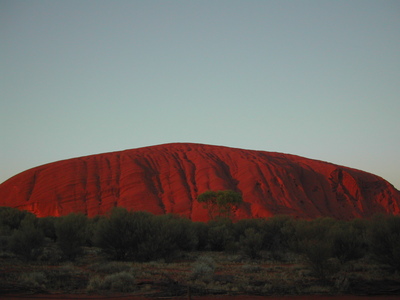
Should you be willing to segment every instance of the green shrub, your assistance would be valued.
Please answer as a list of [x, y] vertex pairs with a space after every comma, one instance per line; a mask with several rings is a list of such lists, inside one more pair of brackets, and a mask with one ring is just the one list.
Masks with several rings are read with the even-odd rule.
[[400, 271], [400, 216], [376, 216], [371, 222], [369, 229], [369, 233], [368, 238], [369, 242], [369, 246], [376, 261], [377, 261], [388, 266], [394, 270]]
[[111, 291], [116, 292], [133, 292], [136, 288], [134, 275], [132, 273], [124, 271], [124, 272], [115, 273], [102, 278], [98, 276], [92, 277], [89, 281], [87, 288], [87, 292], [97, 292], [103, 290]]
[[253, 264], [251, 265], [243, 265], [241, 268], [243, 272], [248, 273], [258, 273], [262, 271], [262, 267], [258, 266], [260, 265], [255, 265]]
[[212, 251], [223, 251], [229, 249], [235, 241], [233, 232], [234, 232], [233, 228], [232, 223], [229, 219], [220, 219], [215, 221], [210, 221], [208, 224], [208, 248]]
[[260, 251], [262, 250], [263, 242], [263, 236], [253, 228], [249, 228], [245, 230], [244, 235], [241, 236], [240, 241], [240, 248], [243, 252], [246, 255], [253, 259], [259, 258], [260, 256]]
[[199, 195], [197, 199], [198, 203], [203, 203], [203, 207], [208, 210], [210, 221], [218, 218], [232, 218], [234, 212], [237, 208], [243, 201], [242, 196], [240, 193], [231, 190], [227, 190], [213, 191], [209, 190]]
[[193, 280], [202, 279], [211, 279], [215, 271], [216, 267], [216, 266], [215, 262], [213, 258], [208, 256], [200, 256], [193, 265], [191, 277]]
[[241, 237], [245, 236], [245, 234], [246, 230], [251, 229], [252, 229], [256, 232], [260, 233], [263, 231], [263, 227], [267, 220], [263, 219], [243, 219], [236, 222], [233, 225], [233, 234], [236, 241], [240, 241]]
[[82, 269], [71, 264], [63, 265], [56, 268], [48, 268], [43, 271], [46, 275], [47, 281], [46, 286], [48, 289], [68, 291], [72, 291], [78, 289], [85, 288], [87, 285], [87, 277], [85, 273]]
[[137, 260], [145, 261], [156, 260], [162, 258], [167, 260], [172, 258], [181, 251], [190, 251], [196, 248], [198, 241], [194, 228], [189, 220], [173, 215], [162, 215], [160, 216], [155, 216], [149, 220], [149, 225], [140, 244], [138, 246], [137, 252], [135, 255]]
[[192, 229], [197, 241], [197, 245], [196, 249], [199, 250], [205, 250], [208, 244], [208, 225], [202, 222], [192, 222]]
[[191, 251], [197, 248], [199, 240], [194, 223], [190, 220], [186, 218], [177, 216], [178, 215], [167, 214], [169, 215], [164, 215], [158, 216], [162, 225], [166, 227], [167, 234], [172, 235], [173, 242], [177, 244], [179, 250], [186, 251]]
[[171, 258], [181, 250], [188, 251], [196, 248], [198, 239], [197, 238], [195, 228], [190, 221], [176, 216], [170, 215], [155, 216], [149, 213], [141, 212], [129, 212], [124, 209], [118, 208], [112, 211], [109, 217], [104, 218], [98, 222], [97, 228], [95, 232], [95, 244], [98, 246], [113, 259], [118, 260], [128, 260], [145, 261], [156, 260], [162, 258], [167, 259]]
[[72, 213], [64, 217], [60, 217], [57, 221], [55, 225], [55, 230], [57, 238], [57, 243], [60, 248], [66, 257], [67, 258], [73, 260], [79, 255], [81, 255], [83, 251], [83, 245], [85, 244], [87, 237], [86, 231], [87, 219], [85, 215]]
[[26, 219], [22, 221], [19, 229], [14, 231], [9, 240], [9, 249], [16, 254], [21, 256], [26, 259], [30, 260], [38, 257], [44, 244], [44, 236], [42, 232], [36, 228], [34, 223], [30, 219]]
[[88, 218], [86, 228], [87, 236], [87, 240], [86, 242], [87, 246], [91, 247], [95, 246], [95, 236], [98, 224], [104, 217], [105, 216], [97, 215], [91, 218]]
[[151, 225], [150, 223], [153, 216], [149, 213], [139, 212], [135, 213], [129, 212], [123, 208], [114, 208], [108, 216], [101, 219], [98, 223], [96, 228], [94, 241], [96, 246], [100, 247], [103, 251], [113, 259], [118, 260], [126, 260], [133, 259], [138, 251], [138, 248], [141, 243], [148, 238], [148, 232]]
[[12, 259], [16, 258], [16, 254], [13, 253], [8, 251], [0, 251], [0, 258], [3, 259]]
[[134, 259], [140, 261], [148, 261], [160, 259], [170, 259], [178, 253], [179, 249], [179, 231], [178, 224], [173, 220], [164, 219], [165, 216], [151, 218], [147, 224], [148, 226], [143, 234], [142, 239], [135, 249]]
[[8, 236], [4, 236], [6, 235], [2, 236], [0, 234], [0, 251], [4, 251], [8, 249], [9, 249], [9, 245], [10, 237]]
[[37, 227], [43, 232], [44, 236], [54, 242], [56, 241], [57, 237], [56, 235], [55, 224], [58, 220], [58, 218], [56, 217], [46, 217], [42, 218], [38, 218], [37, 221]]
[[24, 273], [20, 275], [19, 280], [20, 284], [28, 288], [33, 289], [31, 288], [38, 289], [44, 289], [47, 281], [46, 275], [42, 272], [31, 272], [29, 273]]
[[104, 273], [109, 274], [122, 272], [126, 271], [130, 271], [133, 269], [129, 265], [123, 262], [118, 262], [112, 261], [114, 262], [99, 262], [88, 266], [89, 269], [97, 273]]
[[332, 242], [332, 253], [333, 257], [337, 258], [343, 264], [350, 261], [362, 258], [366, 252], [366, 246], [364, 238], [365, 234], [365, 228], [356, 227], [354, 222], [339, 222], [332, 227], [329, 233], [329, 238]]
[[106, 276], [104, 279], [103, 285], [105, 289], [114, 291], [115, 292], [130, 292], [134, 290], [135, 288], [135, 280], [134, 275], [128, 272], [119, 272], [121, 273], [117, 273]]
[[265, 220], [266, 221], [260, 224], [261, 228], [261, 232], [263, 237], [263, 250], [271, 251], [274, 256], [277, 256], [288, 250], [289, 246], [288, 247], [290, 235], [288, 233], [290, 232], [289, 228], [292, 228], [294, 221], [292, 217], [284, 215], [277, 215], [272, 217]]
[[317, 241], [321, 241], [325, 240], [329, 233], [331, 228], [336, 222], [336, 220], [329, 218], [320, 218], [309, 221], [310, 220], [295, 220], [289, 223], [286, 223], [283, 229], [287, 238], [287, 244], [289, 248], [293, 251], [298, 252], [303, 252], [304, 248], [304, 241], [309, 241], [313, 240]]
[[102, 289], [103, 281], [104, 281], [103, 278], [97, 275], [90, 278], [86, 289], [89, 293], [93, 293], [98, 292]]
[[37, 258], [38, 261], [49, 263], [54, 265], [59, 263], [63, 261], [63, 253], [60, 248], [53, 244], [44, 247], [41, 252], [39, 256]]
[[35, 215], [27, 211], [22, 211], [15, 208], [7, 207], [0, 207], [0, 235], [11, 235], [13, 231], [19, 229], [21, 225], [22, 221], [26, 219], [31, 221], [32, 223], [36, 219]]
[[306, 258], [306, 262], [310, 268], [314, 273], [315, 276], [322, 280], [326, 280], [328, 275], [330, 275], [336, 270], [336, 266], [332, 260], [332, 246], [331, 242], [324, 239], [311, 239], [309, 240], [303, 240], [301, 245], [302, 251]]

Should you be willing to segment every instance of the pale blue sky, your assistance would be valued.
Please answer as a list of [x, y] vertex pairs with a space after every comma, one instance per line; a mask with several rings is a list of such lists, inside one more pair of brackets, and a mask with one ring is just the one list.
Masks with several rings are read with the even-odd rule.
[[377, 174], [400, 189], [400, 1], [232, 1], [38, 1], [0, 0], [0, 182], [24, 170], [46, 163], [67, 158], [173, 142], [194, 142], [250, 149], [290, 153], [352, 167]]

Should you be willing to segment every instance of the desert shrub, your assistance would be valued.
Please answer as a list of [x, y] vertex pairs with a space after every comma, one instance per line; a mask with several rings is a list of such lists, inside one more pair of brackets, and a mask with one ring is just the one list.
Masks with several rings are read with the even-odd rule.
[[134, 275], [128, 272], [119, 272], [121, 273], [117, 273], [106, 276], [104, 279], [103, 285], [105, 289], [110, 290], [117, 292], [130, 292], [134, 290], [135, 288], [135, 280]]
[[[303, 220], [296, 220], [291, 224], [292, 228], [291, 237], [288, 245], [295, 251], [304, 255], [307, 264], [317, 278], [324, 280], [338, 270], [338, 266], [337, 261], [334, 260], [334, 250], [332, 236], [330, 234], [338, 221], [331, 218], [320, 218], [309, 221]], [[337, 231], [337, 239], [339, 242], [339, 228]], [[339, 249], [340, 247], [335, 248]]]
[[130, 259], [133, 255], [135, 246], [141, 241], [143, 234], [143, 229], [150, 218], [150, 214], [136, 214], [135, 218], [132, 213], [123, 208], [114, 208], [107, 217], [102, 218], [97, 225], [94, 236], [94, 243], [113, 259], [120, 260]]
[[327, 276], [331, 274], [336, 271], [336, 265], [332, 259], [332, 246], [331, 242], [325, 239], [307, 239], [302, 241], [301, 248], [304, 255], [306, 259], [307, 264], [313, 272], [316, 277], [323, 280], [327, 279]]
[[196, 248], [198, 241], [195, 229], [191, 221], [175, 215], [162, 215], [153, 217], [151, 221], [151, 225], [147, 230], [146, 238], [140, 246], [140, 250], [138, 254], [138, 258], [143, 257], [143, 250], [145, 253], [144, 261], [152, 260], [161, 258], [168, 259], [172, 257], [180, 251], [190, 251]]
[[302, 223], [303, 226], [299, 226], [299, 230], [297, 233], [304, 239], [315, 239], [322, 240], [326, 238], [331, 228], [336, 224], [337, 220], [327, 217], [323, 217], [312, 220], [303, 222]]
[[9, 243], [10, 237], [5, 235], [4, 236], [0, 235], [0, 251], [4, 251], [8, 249], [9, 247]]
[[228, 219], [221, 219], [217, 220], [208, 222], [208, 248], [212, 251], [223, 251], [229, 249], [235, 241], [234, 237], [233, 230], [232, 222]]
[[32, 289], [32, 288], [37, 289], [44, 289], [47, 281], [46, 275], [42, 272], [31, 272], [29, 273], [24, 273], [19, 276], [19, 281], [21, 285], [29, 288]]
[[179, 235], [179, 231], [177, 227], [177, 223], [172, 220], [167, 220], [162, 217], [154, 217], [150, 219], [142, 240], [138, 244], [134, 253], [134, 259], [140, 261], [148, 261], [160, 259], [169, 259], [176, 255], [179, 250], [178, 243]]
[[104, 281], [103, 278], [97, 275], [92, 277], [91, 277], [88, 282], [88, 284], [86, 288], [87, 292], [91, 293], [100, 291], [102, 289], [103, 281]]
[[235, 239], [239, 241], [241, 236], [244, 236], [246, 230], [251, 228], [258, 232], [261, 230], [266, 221], [265, 219], [243, 219], [233, 224], [233, 227]]
[[365, 228], [359, 227], [357, 223], [353, 222], [339, 222], [333, 226], [330, 231], [328, 237], [332, 242], [332, 253], [333, 257], [337, 258], [343, 264], [350, 261], [362, 258], [366, 252], [366, 246], [364, 237], [365, 235]]
[[162, 215], [160, 216], [155, 216], [150, 219], [145, 231], [144, 230], [143, 238], [139, 244], [138, 244], [134, 254], [134, 259], [141, 261], [148, 261], [160, 259], [166, 259], [168, 260], [176, 256], [181, 250], [190, 250], [194, 249], [197, 243], [197, 238], [191, 227], [190, 222], [176, 216], [170, 215]]
[[14, 208], [8, 207], [0, 207], [0, 235], [11, 235], [13, 231], [19, 229], [21, 225], [22, 221], [26, 219], [31, 221], [32, 223], [36, 219], [35, 215], [31, 213], [26, 211], [22, 211]]
[[261, 232], [263, 240], [262, 248], [265, 250], [270, 251], [275, 259], [282, 259], [283, 253], [287, 252], [288, 248], [289, 240], [290, 236], [287, 234], [291, 231], [288, 229], [293, 226], [293, 218], [285, 215], [278, 215], [268, 219], [261, 224]]
[[8, 246], [11, 251], [21, 256], [26, 259], [30, 260], [35, 258], [40, 255], [40, 252], [44, 244], [44, 236], [42, 232], [38, 229], [36, 227], [33, 221], [28, 218], [22, 221], [19, 229], [14, 231], [9, 240], [9, 244]]
[[96, 292], [100, 290], [106, 290], [116, 292], [130, 292], [134, 291], [136, 287], [135, 284], [135, 278], [133, 274], [129, 272], [124, 271], [124, 272], [115, 273], [110, 275], [108, 275], [103, 278], [98, 276], [92, 277], [89, 281], [87, 288], [87, 292]]
[[248, 273], [258, 273], [262, 271], [262, 267], [261, 267], [258, 265], [251, 264], [251, 265], [246, 264], [248, 265], [243, 265], [241, 268], [243, 272]]
[[196, 239], [194, 232], [189, 232], [189, 229], [185, 225], [186, 221], [180, 219], [172, 216], [155, 216], [149, 213], [141, 212], [129, 212], [124, 209], [118, 208], [112, 211], [109, 217], [100, 220], [95, 235], [95, 244], [99, 246], [106, 253], [112, 258], [118, 260], [127, 260], [148, 261], [163, 258], [167, 259], [171, 257], [180, 250], [180, 247], [184, 249], [191, 249], [195, 247]]
[[83, 253], [83, 246], [87, 240], [86, 229], [87, 219], [85, 215], [72, 213], [64, 217], [60, 217], [57, 221], [55, 225], [55, 230], [57, 238], [57, 243], [60, 248], [66, 257], [67, 258], [73, 260], [79, 255]]
[[208, 210], [209, 219], [212, 220], [220, 218], [232, 218], [234, 212], [237, 208], [243, 201], [241, 194], [232, 190], [227, 190], [213, 191], [209, 190], [199, 195], [197, 199], [198, 202], [203, 204], [203, 207]]
[[76, 267], [71, 264], [63, 265], [56, 268], [48, 268], [43, 271], [45, 273], [47, 280], [46, 287], [49, 289], [68, 291], [78, 289], [85, 288], [87, 284], [87, 275], [80, 268]]
[[368, 234], [368, 238], [369, 246], [374, 257], [376, 261], [383, 264], [388, 266], [394, 270], [400, 271], [400, 216], [376, 216], [371, 222], [369, 227]]
[[[16, 254], [13, 253], [9, 251], [1, 251], [0, 249], [0, 258], [3, 259], [12, 259], [16, 258]], [[1, 243], [1, 239], [0, 241]]]
[[215, 272], [216, 266], [215, 262], [213, 258], [208, 256], [200, 256], [193, 265], [191, 277], [193, 280], [202, 279], [211, 279], [214, 273]]
[[193, 222], [186, 218], [181, 217], [174, 215], [168, 215], [164, 216], [159, 216], [162, 223], [165, 222], [165, 224], [168, 228], [168, 232], [173, 234], [174, 241], [177, 245], [180, 250], [185, 251], [191, 251], [197, 248], [198, 242], [198, 238], [197, 234], [196, 229]]
[[252, 228], [248, 228], [241, 237], [240, 240], [240, 248], [243, 253], [253, 259], [259, 258], [260, 256], [260, 251], [262, 250], [263, 242], [263, 237], [261, 233], [256, 231], [256, 229]]
[[202, 222], [192, 222], [192, 229], [196, 237], [197, 243], [197, 250], [205, 250], [208, 244], [208, 225]]
[[215, 261], [212, 257], [205, 255], [204, 255], [197, 258], [196, 263], [200, 263], [208, 265], [208, 266], [214, 270], [216, 266], [216, 262]]
[[127, 265], [126, 263], [113, 261], [111, 262], [101, 262], [95, 263], [87, 267], [91, 270], [97, 273], [104, 273], [109, 274], [122, 272], [126, 271], [130, 271], [132, 270], [131, 266]]
[[300, 251], [300, 243], [302, 238], [298, 233], [298, 229], [299, 223], [302, 223], [307, 221], [301, 220], [296, 220], [292, 219], [291, 221], [285, 223], [282, 228], [281, 231], [285, 241], [286, 250], [288, 250], [292, 252], [299, 253]]
[[336, 220], [329, 218], [318, 218], [310, 221], [308, 220], [296, 220], [289, 224], [289, 223], [284, 227], [284, 231], [288, 238], [288, 246], [292, 251], [299, 252], [303, 252], [304, 248], [304, 241], [308, 241], [312, 240], [321, 241], [325, 240]]
[[91, 218], [88, 218], [86, 226], [87, 238], [86, 242], [87, 246], [92, 247], [95, 245], [95, 236], [98, 224], [104, 217], [105, 216], [97, 215]]
[[55, 244], [51, 244], [46, 246], [45, 246], [40, 253], [37, 258], [37, 261], [45, 262], [47, 263], [54, 264], [54, 265], [59, 263], [63, 261], [63, 253], [59, 247], [58, 248]]
[[37, 226], [43, 233], [45, 237], [55, 242], [57, 238], [56, 234], [55, 223], [57, 222], [58, 218], [56, 217], [45, 217], [43, 218], [38, 218], [37, 221]]

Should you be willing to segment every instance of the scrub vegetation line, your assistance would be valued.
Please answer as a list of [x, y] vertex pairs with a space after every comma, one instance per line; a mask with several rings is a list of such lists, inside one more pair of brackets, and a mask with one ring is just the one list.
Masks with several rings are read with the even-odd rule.
[[40, 294], [55, 295], [87, 295], [93, 297], [109, 296], [122, 297], [128, 296], [147, 297], [194, 297], [210, 295], [384, 295], [400, 295], [400, 216], [376, 216], [370, 219], [356, 219], [349, 221], [341, 221], [330, 218], [310, 220], [295, 219], [288, 216], [277, 216], [265, 219], [250, 219], [233, 222], [228, 218], [219, 217], [207, 223], [196, 222], [174, 215], [157, 216], [144, 212], [131, 212], [121, 208], [114, 208], [108, 215], [89, 218], [82, 214], [71, 214], [66, 216], [39, 218], [28, 212], [6, 207], [0, 207], [0, 296], [19, 294], [34, 296]]

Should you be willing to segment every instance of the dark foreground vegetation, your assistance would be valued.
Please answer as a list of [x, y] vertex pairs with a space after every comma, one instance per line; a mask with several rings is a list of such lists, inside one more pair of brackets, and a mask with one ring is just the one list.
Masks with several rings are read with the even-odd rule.
[[13, 293], [127, 293], [134, 295], [159, 296], [174, 296], [212, 294], [296, 295], [315, 294], [400, 295], [400, 216], [376, 216], [370, 219], [357, 219], [350, 221], [341, 221], [329, 218], [323, 218], [307, 221], [284, 216], [277, 216], [266, 219], [250, 219], [233, 222], [229, 219], [217, 219], [204, 224], [173, 215], [156, 216], [145, 212], [129, 212], [122, 208], [116, 208], [107, 215], [88, 218], [82, 214], [72, 214], [62, 217], [36, 218], [34, 214], [6, 207], [0, 207], [0, 294]]

